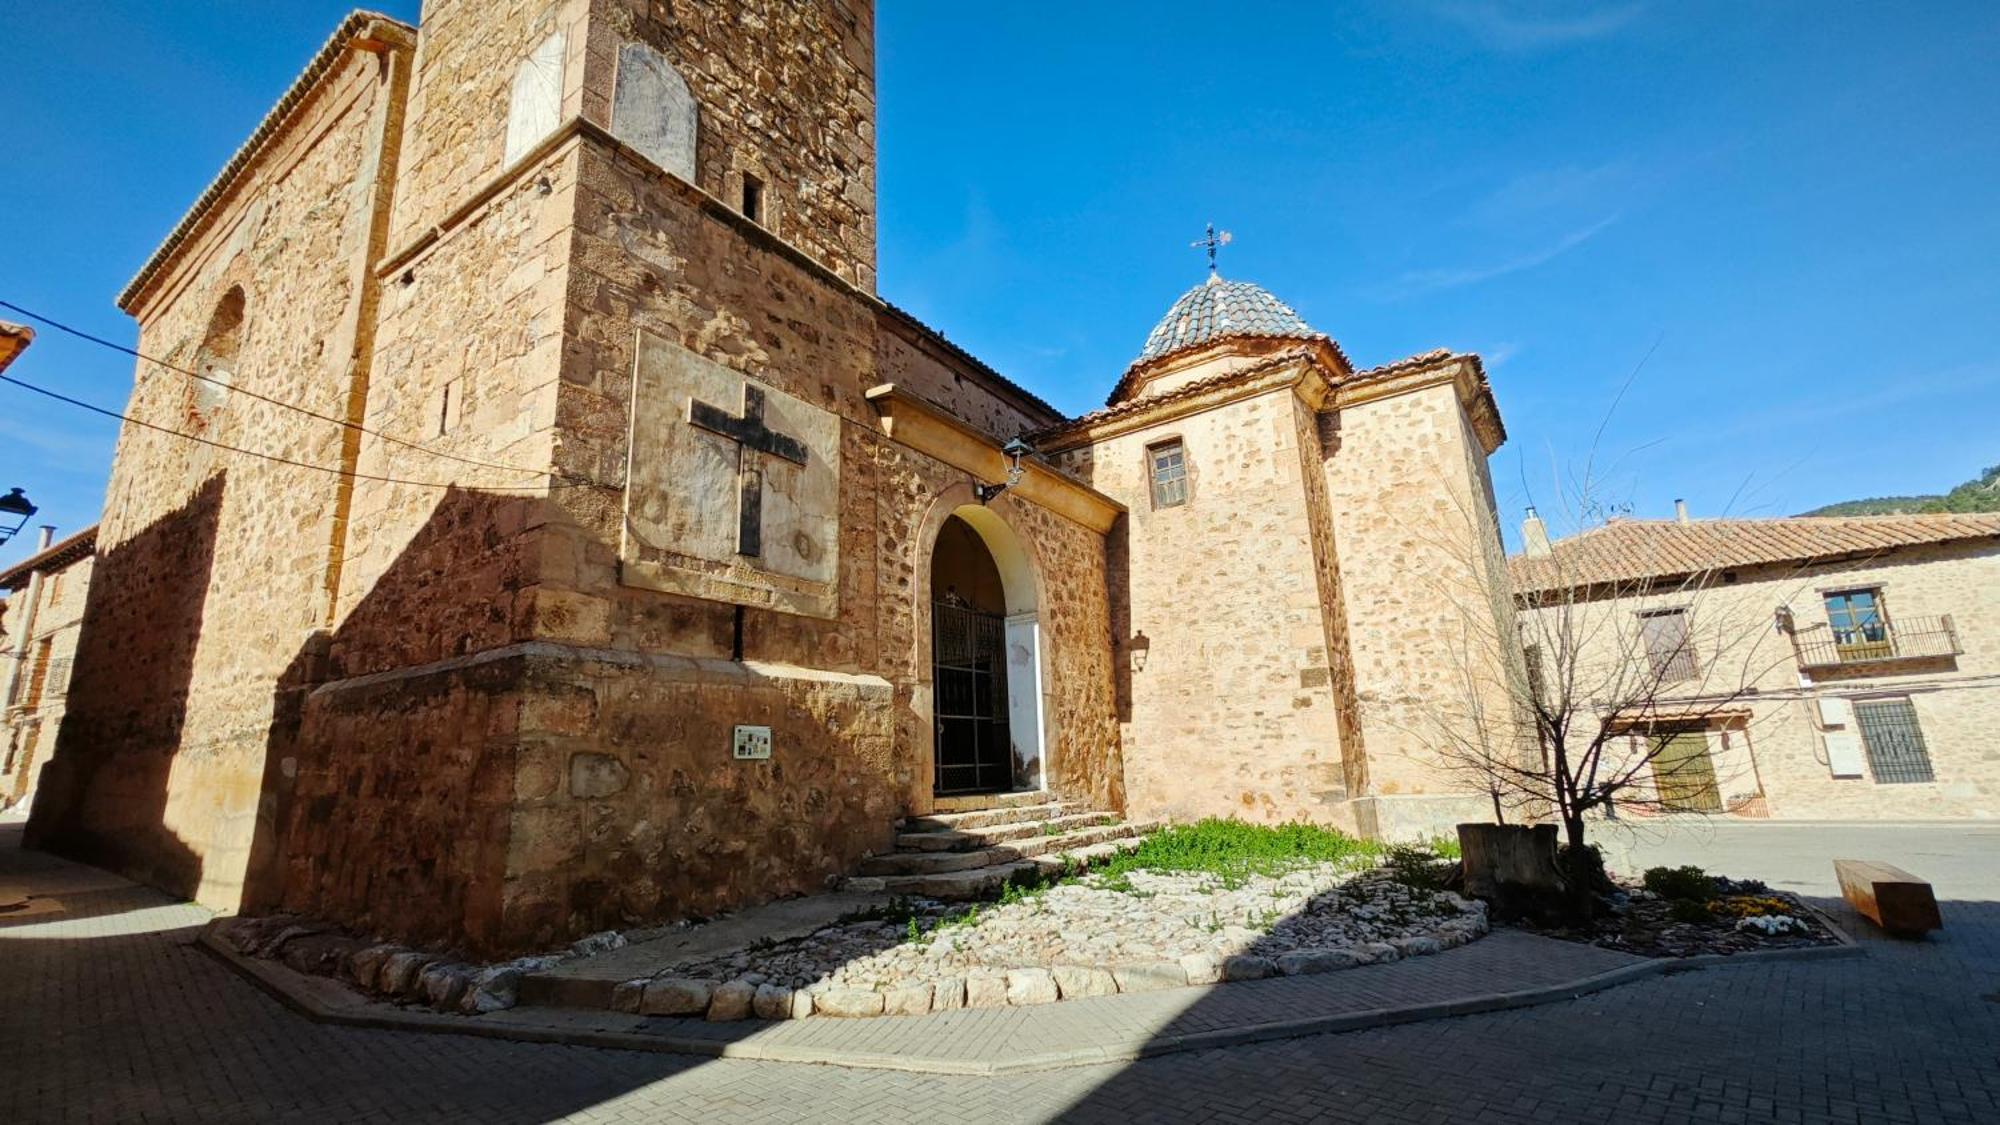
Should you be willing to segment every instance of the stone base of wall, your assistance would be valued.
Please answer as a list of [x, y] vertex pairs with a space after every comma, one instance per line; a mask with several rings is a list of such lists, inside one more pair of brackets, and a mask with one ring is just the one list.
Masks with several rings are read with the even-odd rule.
[[1415, 842], [1438, 836], [1456, 840], [1458, 823], [1487, 823], [1493, 820], [1492, 804], [1486, 797], [1459, 794], [1413, 794], [1363, 797], [1350, 801], [1360, 833], [1364, 838], [1396, 842]]
[[[889, 850], [908, 766], [895, 753], [891, 686], [883, 679], [783, 666], [523, 643], [439, 664], [323, 684], [308, 699], [293, 752], [278, 767], [276, 854], [259, 857], [268, 883], [251, 907], [295, 910], [379, 936], [493, 957], [561, 945], [584, 933], [706, 916], [824, 887], [872, 852]], [[769, 728], [769, 758], [737, 759], [733, 742], [737, 726]]]

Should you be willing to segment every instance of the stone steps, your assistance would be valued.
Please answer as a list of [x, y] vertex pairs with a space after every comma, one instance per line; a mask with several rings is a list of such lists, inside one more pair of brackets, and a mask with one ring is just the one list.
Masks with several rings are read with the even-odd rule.
[[1037, 803], [951, 812], [934, 812], [928, 815], [909, 818], [902, 824], [902, 831], [909, 832], [960, 831], [1037, 823], [1056, 817], [1087, 811], [1081, 805], [1045, 799]]
[[1025, 883], [1061, 874], [1065, 871], [1099, 865], [1138, 846], [1143, 837], [1135, 835], [981, 867], [930, 874], [854, 877], [844, 884], [851, 890], [878, 890], [897, 895], [911, 895], [947, 901], [961, 901], [986, 898], [997, 894], [1010, 883]]
[[1047, 792], [1038, 790], [1017, 792], [943, 797], [934, 797], [933, 802], [934, 812], [949, 814], [1016, 808], [1050, 803], [1051, 798]]
[[1117, 820], [1112, 814], [1084, 811], [1051, 816], [1046, 819], [970, 829], [937, 829], [926, 831], [905, 831], [898, 834], [895, 846], [905, 851], [975, 851], [1016, 840], [1091, 827]]
[[[990, 867], [1045, 855], [1061, 853], [1141, 834], [1154, 826], [1146, 824], [1114, 823], [1109, 825], [1097, 824], [1050, 833], [1043, 831], [975, 851], [933, 850], [902, 850], [864, 860], [859, 871], [862, 876], [928, 875]], [[1058, 821], [1043, 822], [1055, 826]]]

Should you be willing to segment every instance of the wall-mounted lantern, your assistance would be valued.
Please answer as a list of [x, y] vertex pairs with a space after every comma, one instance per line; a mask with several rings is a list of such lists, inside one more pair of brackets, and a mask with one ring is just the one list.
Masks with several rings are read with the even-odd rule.
[[[0, 498], [0, 545], [10, 540], [39, 509], [28, 499], [21, 488], [16, 487]], [[7, 522], [11, 518], [11, 525]]]
[[1005, 481], [997, 484], [975, 483], [974, 488], [977, 498], [983, 506], [1001, 493], [1019, 484], [1024, 474], [1022, 457], [1035, 451], [1020, 435], [1008, 441], [1002, 448], [1002, 453], [1010, 458], [1011, 463]]

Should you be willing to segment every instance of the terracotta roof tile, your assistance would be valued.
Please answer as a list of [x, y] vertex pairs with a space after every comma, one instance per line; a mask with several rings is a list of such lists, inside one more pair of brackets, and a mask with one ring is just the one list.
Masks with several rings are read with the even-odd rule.
[[1514, 556], [1508, 561], [1516, 592], [1529, 594], [1562, 588], [1680, 577], [1725, 568], [1807, 561], [1969, 539], [2000, 538], [2000, 513], [1977, 513], [1721, 520], [1618, 520], [1554, 543], [1550, 556]]

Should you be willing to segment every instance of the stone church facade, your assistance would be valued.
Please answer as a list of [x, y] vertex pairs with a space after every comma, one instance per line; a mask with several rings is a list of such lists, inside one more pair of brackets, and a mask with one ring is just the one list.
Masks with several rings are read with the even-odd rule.
[[1451, 675], [1454, 622], [1425, 582], [1488, 591], [1501, 555], [1484, 463], [1505, 435], [1477, 358], [1438, 352], [1363, 371], [1267, 292], [1215, 277], [1180, 299], [1098, 413], [1070, 419], [875, 295], [874, 14], [863, 0], [707, 5], [684, 0], [427, 0], [419, 29], [364, 12], [348, 18], [119, 299], [142, 327], [131, 414], [182, 436], [128, 425], [118, 445], [64, 720], [29, 826], [30, 843], [102, 862], [221, 909], [302, 911], [395, 937], [496, 955], [595, 930], [704, 914], [822, 888], [893, 845], [896, 820], [1016, 791], [1129, 817], [1311, 819], [1384, 836], [1421, 831], [1477, 810], [1422, 762], [1422, 698]]

